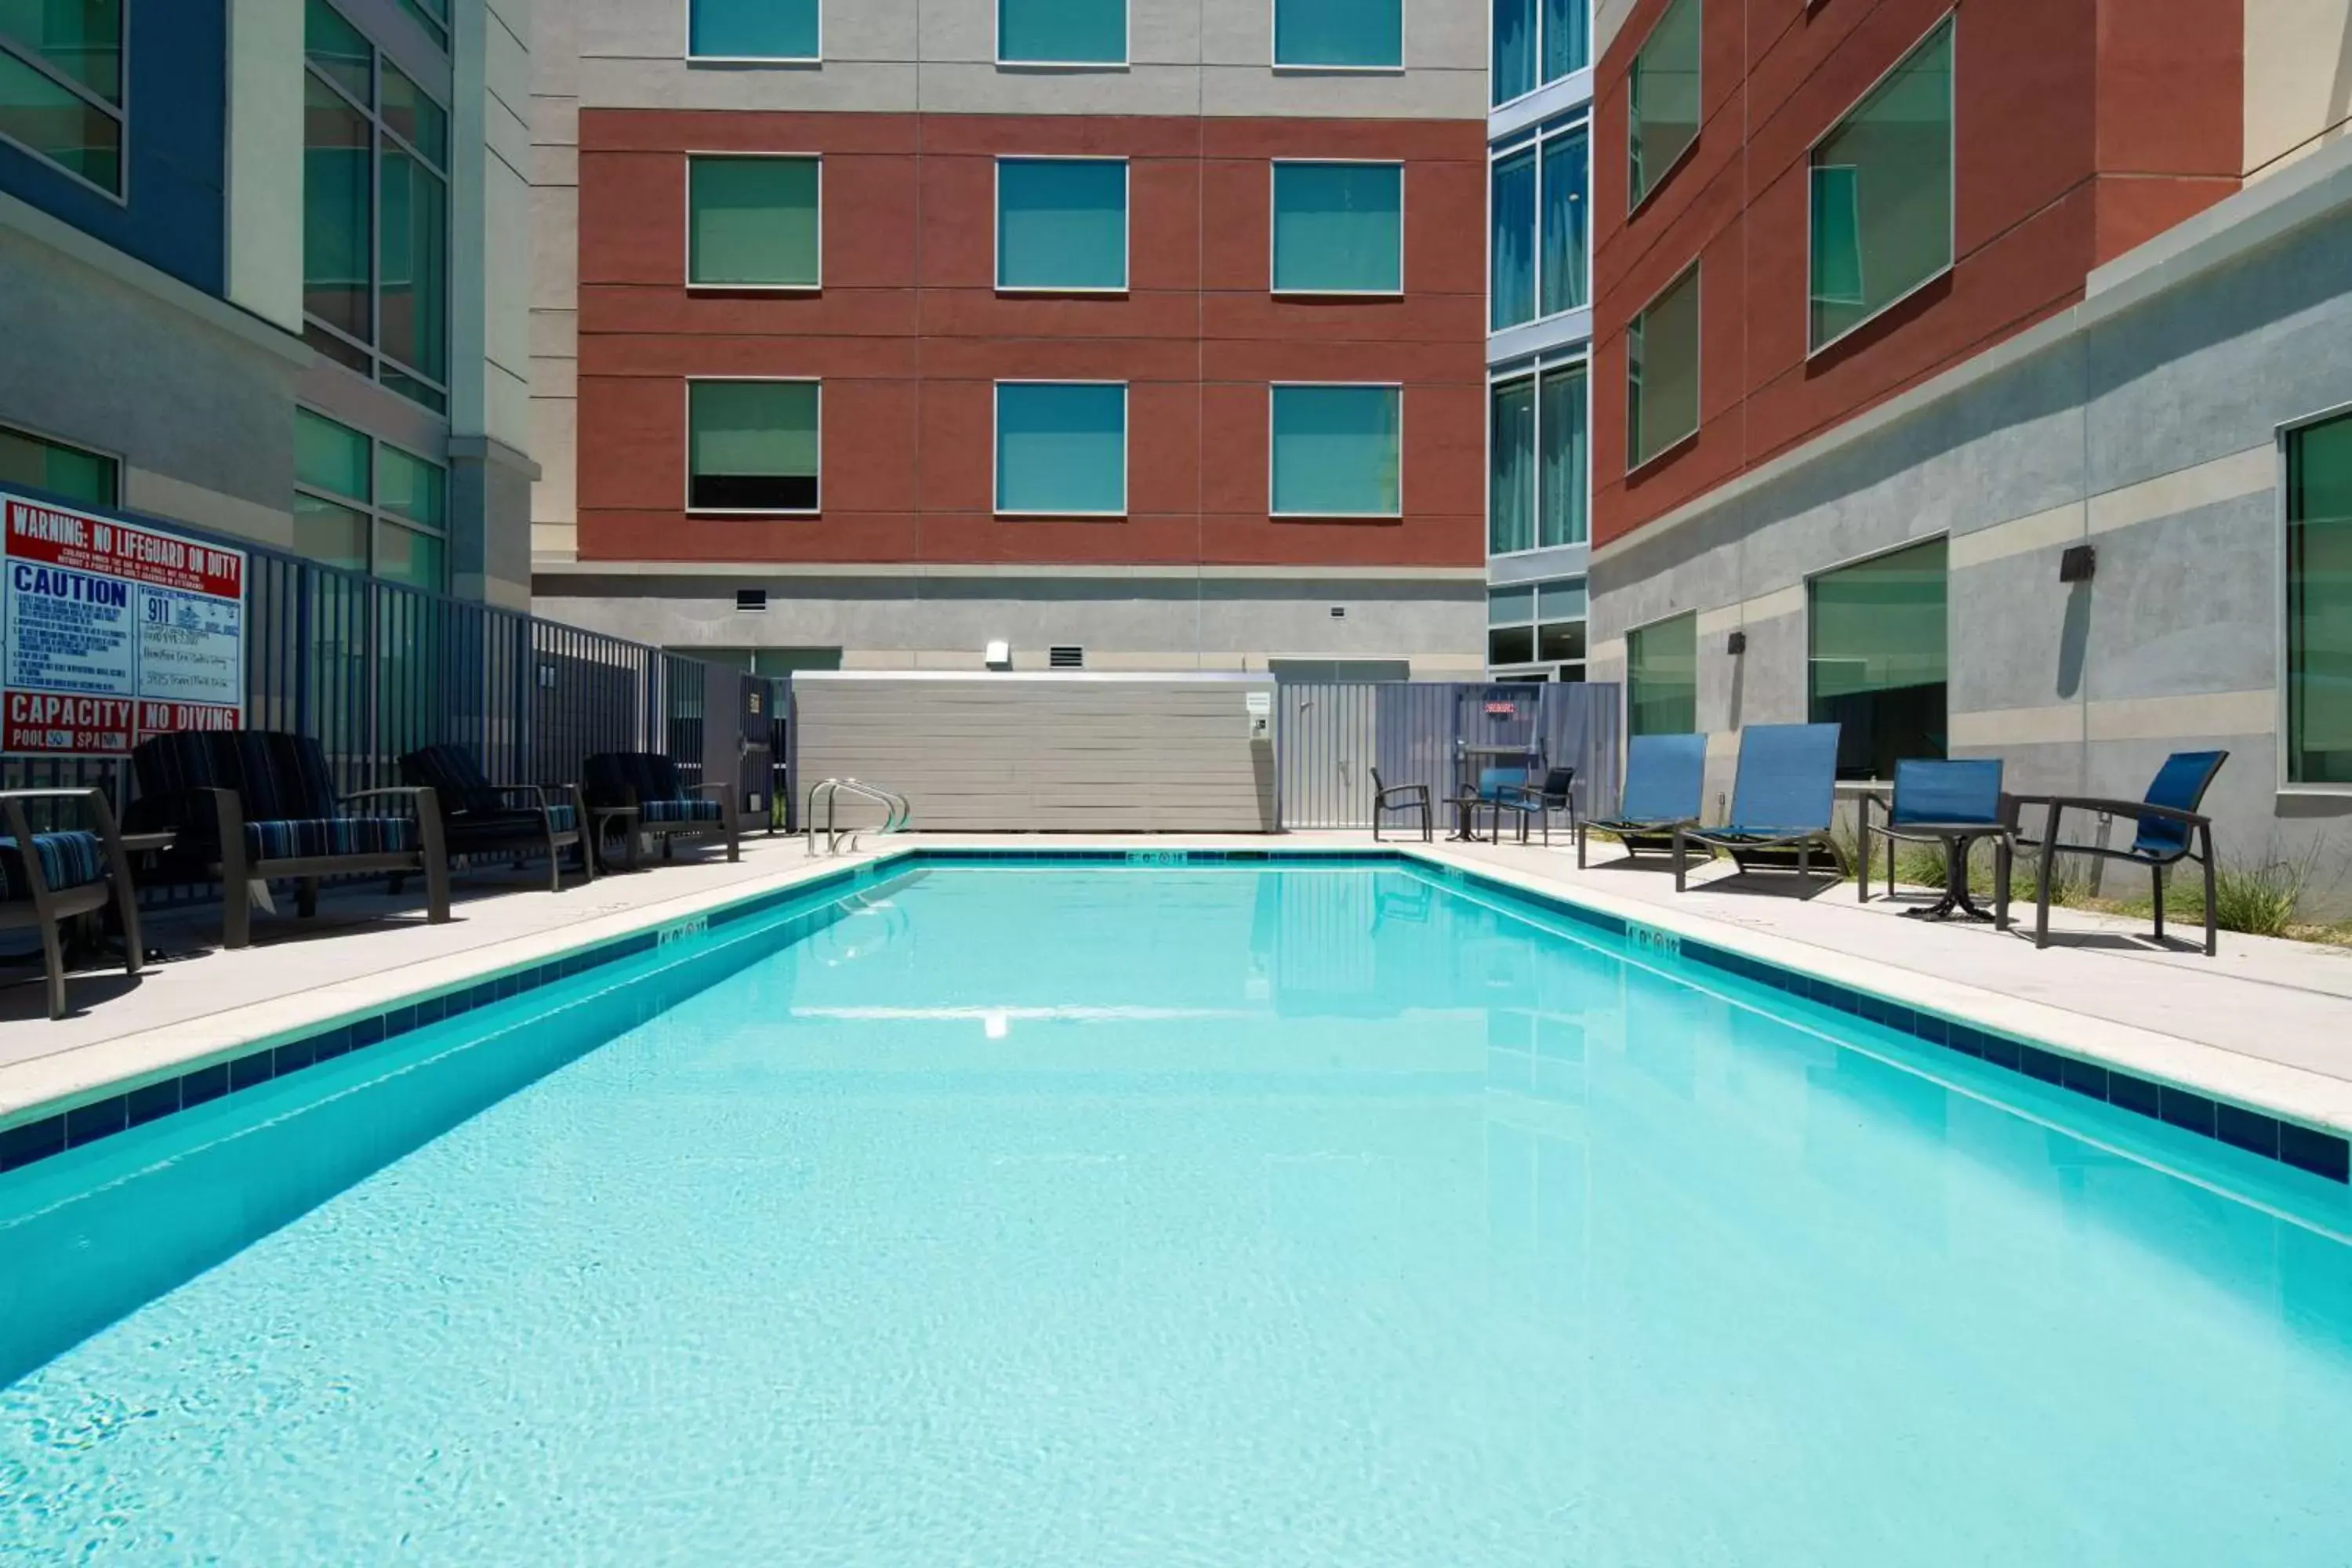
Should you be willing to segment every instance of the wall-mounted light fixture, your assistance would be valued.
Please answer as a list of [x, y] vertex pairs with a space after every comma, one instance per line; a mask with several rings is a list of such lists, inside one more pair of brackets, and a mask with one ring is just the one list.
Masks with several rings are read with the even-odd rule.
[[2066, 547], [2061, 556], [2059, 579], [2062, 584], [2069, 584], [2091, 582], [2095, 577], [2096, 555], [2095, 547], [2087, 543]]
[[1736, 629], [1728, 633], [1726, 641], [1726, 651], [1728, 656], [1737, 657], [1744, 655], [1748, 646], [1748, 637], [1744, 629]]

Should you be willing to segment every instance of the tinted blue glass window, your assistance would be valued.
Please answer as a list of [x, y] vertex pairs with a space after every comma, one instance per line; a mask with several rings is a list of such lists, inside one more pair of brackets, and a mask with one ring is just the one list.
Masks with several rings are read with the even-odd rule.
[[1118, 384], [1000, 384], [997, 387], [996, 510], [1001, 513], [1123, 515], [1127, 509], [1127, 388]]
[[1003, 289], [1123, 289], [1128, 282], [1128, 172], [1125, 161], [1085, 159], [1002, 159], [998, 161], [998, 285]]

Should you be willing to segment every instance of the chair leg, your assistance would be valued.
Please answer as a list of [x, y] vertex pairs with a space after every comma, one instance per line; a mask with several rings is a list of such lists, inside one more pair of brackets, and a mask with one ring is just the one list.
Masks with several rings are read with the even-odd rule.
[[64, 959], [58, 921], [50, 918], [43, 918], [38, 921], [46, 973], [48, 1016], [53, 1020], [65, 1018], [68, 1013]]
[[2165, 878], [2163, 866], [2151, 867], [2153, 906], [2154, 938], [2160, 943], [2165, 937]]
[[309, 919], [316, 916], [320, 884], [320, 879], [315, 877], [305, 877], [299, 880], [297, 906], [299, 917]]
[[2055, 847], [2053, 835], [2053, 840], [2043, 847], [2039, 867], [2037, 899], [2037, 919], [2035, 944], [2038, 950], [2047, 948], [2049, 932], [2049, 919], [2052, 893], [2052, 877]]
[[551, 827], [546, 830], [546, 848], [549, 870], [549, 891], [561, 893], [562, 886], [562, 848]]
[[2216, 908], [2217, 888], [2216, 868], [2210, 825], [2201, 825], [2199, 829], [2201, 842], [2204, 890], [2205, 927], [2205, 954], [2210, 957], [2218, 955], [2218, 922]]
[[1677, 826], [1675, 831], [1673, 841], [1673, 851], [1675, 861], [1675, 890], [1680, 893], [1685, 890], [1686, 863], [1685, 858], [1685, 840], [1683, 829]]
[[1588, 831], [1584, 825], [1579, 823], [1574, 833], [1577, 855], [1577, 865], [1580, 869], [1585, 868], [1587, 864], [1587, 842]]
[[1997, 931], [2006, 931], [2011, 926], [2010, 909], [2013, 867], [2013, 850], [2008, 840], [2003, 838], [1996, 843], [1995, 858], [1995, 926]]
[[1432, 807], [1426, 801], [1420, 805], [1421, 830], [1423, 841], [1425, 845], [1433, 842], [1433, 816]]
[[451, 919], [450, 887], [447, 857], [444, 854], [431, 853], [424, 857], [423, 868], [425, 881], [428, 923], [447, 923]]

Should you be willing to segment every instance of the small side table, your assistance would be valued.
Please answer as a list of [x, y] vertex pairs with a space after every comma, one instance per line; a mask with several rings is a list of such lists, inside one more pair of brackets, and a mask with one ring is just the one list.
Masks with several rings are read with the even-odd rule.
[[1979, 839], [1992, 838], [2006, 847], [2010, 838], [2009, 830], [2001, 825], [1979, 823], [1948, 824], [1906, 822], [1901, 827], [1903, 836], [1916, 838], [1935, 837], [1942, 842], [1946, 852], [1946, 885], [1941, 898], [1933, 905], [1901, 911], [1907, 918], [1941, 921], [1957, 915], [1967, 920], [1990, 922], [2006, 929], [2005, 910], [2000, 915], [1984, 910], [1975, 903], [1967, 879], [1969, 847]]
[[[75, 934], [68, 946], [82, 959], [102, 957], [121, 949], [122, 934], [117, 906], [110, 900], [104, 907], [75, 921]], [[166, 829], [118, 835], [127, 860], [131, 861], [133, 889], [124, 890], [124, 897], [135, 900], [137, 883], [144, 858], [168, 851], [177, 840], [175, 831]], [[143, 942], [142, 963], [163, 963], [167, 955], [159, 948]]]

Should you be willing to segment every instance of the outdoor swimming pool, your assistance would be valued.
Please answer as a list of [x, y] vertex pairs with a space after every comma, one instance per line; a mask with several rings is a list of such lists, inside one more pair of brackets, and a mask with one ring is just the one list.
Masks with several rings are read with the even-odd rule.
[[2346, 1188], [1662, 952], [1397, 867], [943, 867], [893, 873], [654, 948], [0, 1175], [0, 1555], [12, 1562], [1642, 1565], [2344, 1564], [2352, 1532], [2352, 1209]]

